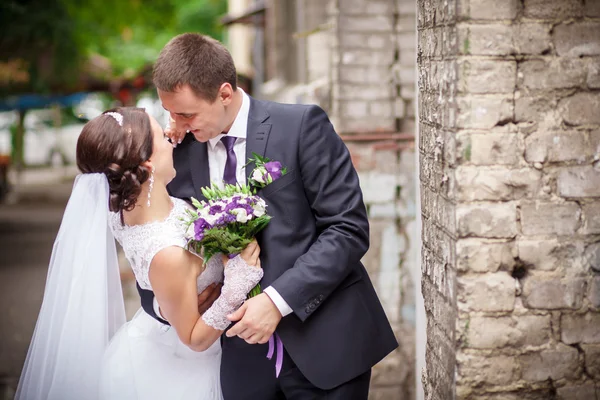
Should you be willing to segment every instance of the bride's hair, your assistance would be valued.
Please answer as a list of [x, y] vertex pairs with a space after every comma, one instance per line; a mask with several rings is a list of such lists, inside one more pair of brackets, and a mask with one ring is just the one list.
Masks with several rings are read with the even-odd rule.
[[101, 115], [89, 121], [84, 127], [78, 139], [76, 152], [77, 164], [82, 173], [104, 173], [108, 178], [110, 193], [109, 207], [111, 211], [116, 212], [129, 211], [133, 209], [141, 192], [141, 185], [150, 178], [150, 170], [141, 164], [150, 158], [153, 150], [153, 136], [149, 117], [143, 108], [123, 107], [107, 110]]

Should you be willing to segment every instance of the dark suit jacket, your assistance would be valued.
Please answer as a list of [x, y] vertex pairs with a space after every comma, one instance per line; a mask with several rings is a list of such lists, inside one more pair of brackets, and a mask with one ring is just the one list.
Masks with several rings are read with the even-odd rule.
[[[291, 358], [310, 382], [321, 389], [330, 389], [352, 379], [366, 371], [397, 347], [397, 342], [367, 273], [360, 261], [369, 247], [369, 225], [357, 174], [352, 164], [348, 149], [334, 130], [325, 112], [317, 106], [282, 104], [251, 99], [247, 136], [247, 157], [251, 158], [253, 152], [281, 162], [289, 172], [257, 193], [267, 202], [267, 212], [274, 218], [257, 238], [261, 248], [261, 262], [264, 272], [261, 287], [273, 286], [294, 311], [280, 321], [277, 332]], [[174, 151], [174, 164], [178, 176], [168, 185], [172, 196], [188, 200], [192, 197], [203, 199], [200, 188], [210, 184], [206, 143], [196, 142], [192, 135], [188, 135]], [[152, 307], [152, 292], [141, 291], [143, 308], [157, 319]], [[254, 165], [248, 165], [247, 176], [251, 173]]]

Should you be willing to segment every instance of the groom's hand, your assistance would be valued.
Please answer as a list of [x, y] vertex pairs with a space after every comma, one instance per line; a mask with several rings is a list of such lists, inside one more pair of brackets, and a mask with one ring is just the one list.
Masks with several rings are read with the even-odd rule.
[[263, 344], [267, 342], [274, 332], [282, 317], [281, 313], [266, 293], [261, 293], [245, 302], [237, 311], [227, 317], [232, 322], [239, 321], [225, 333], [229, 337], [238, 336], [250, 344], [254, 344], [258, 343]]

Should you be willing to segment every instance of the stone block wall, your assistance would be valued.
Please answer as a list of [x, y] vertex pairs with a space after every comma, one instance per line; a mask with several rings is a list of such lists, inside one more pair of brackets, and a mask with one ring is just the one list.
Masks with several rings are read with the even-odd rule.
[[424, 0], [418, 2], [419, 115], [423, 238], [423, 290], [428, 319], [426, 397], [432, 399], [600, 399], [600, 249], [600, 2], [589, 0], [506, 0]]

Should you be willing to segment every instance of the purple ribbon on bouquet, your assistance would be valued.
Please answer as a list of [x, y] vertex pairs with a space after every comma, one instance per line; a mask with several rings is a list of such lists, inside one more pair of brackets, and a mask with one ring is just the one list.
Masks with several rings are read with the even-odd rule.
[[275, 346], [277, 347], [276, 364], [275, 366], [276, 370], [276, 377], [278, 378], [280, 374], [282, 368], [283, 358], [283, 344], [277, 333], [273, 333], [268, 342], [269, 346], [267, 357], [267, 359], [271, 360], [273, 356], [275, 350]]

